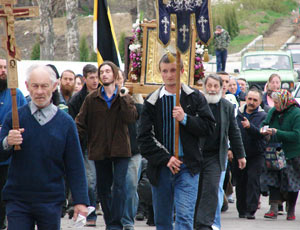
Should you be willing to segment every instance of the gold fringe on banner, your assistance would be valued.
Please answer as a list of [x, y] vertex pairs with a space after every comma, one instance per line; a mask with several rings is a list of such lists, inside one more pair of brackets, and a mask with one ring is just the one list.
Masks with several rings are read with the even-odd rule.
[[174, 63], [176, 60], [172, 53], [168, 50], [167, 52], [168, 58], [170, 62], [170, 63]]
[[204, 62], [208, 62], [209, 60], [209, 58], [208, 49], [205, 49], [204, 51], [203, 60]]

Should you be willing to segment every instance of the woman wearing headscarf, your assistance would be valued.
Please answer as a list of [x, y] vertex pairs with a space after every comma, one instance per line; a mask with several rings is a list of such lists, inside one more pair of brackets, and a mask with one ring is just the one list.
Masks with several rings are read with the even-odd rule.
[[300, 190], [300, 116], [300, 109], [295, 99], [289, 91], [283, 89], [274, 91], [271, 95], [274, 102], [274, 107], [269, 111], [266, 120], [262, 123], [269, 126], [265, 132], [262, 128], [261, 133], [270, 138], [270, 141], [281, 143], [287, 162], [287, 167], [279, 171], [268, 171], [269, 180], [267, 181], [269, 187], [270, 193], [269, 201], [271, 206], [270, 211], [266, 213], [264, 217], [268, 218], [277, 219], [278, 205], [282, 200], [282, 193], [287, 193], [287, 201], [288, 205], [287, 216], [287, 220], [295, 220], [295, 207], [298, 195], [298, 191]]
[[241, 89], [237, 81], [238, 80], [233, 77], [231, 77], [229, 81], [229, 89], [228, 87], [229, 93], [233, 94], [236, 98], [240, 106], [241, 106], [241, 101], [245, 101], [245, 96], [246, 96], [244, 92]]

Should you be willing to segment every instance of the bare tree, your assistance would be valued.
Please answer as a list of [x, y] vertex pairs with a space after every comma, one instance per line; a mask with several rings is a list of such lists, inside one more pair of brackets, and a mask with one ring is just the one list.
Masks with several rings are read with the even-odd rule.
[[54, 60], [54, 34], [53, 23], [52, 4], [52, 0], [38, 0], [39, 9], [40, 13], [40, 59], [43, 60]]
[[67, 46], [68, 60], [73, 61], [79, 61], [79, 47], [78, 18], [78, 10], [77, 12], [78, 6], [78, 0], [65, 0], [66, 6], [67, 26], [66, 41], [67, 39]]

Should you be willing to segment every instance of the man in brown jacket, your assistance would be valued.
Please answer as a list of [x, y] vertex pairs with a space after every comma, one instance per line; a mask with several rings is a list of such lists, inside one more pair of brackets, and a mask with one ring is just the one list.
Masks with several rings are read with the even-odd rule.
[[75, 120], [77, 125], [80, 139], [84, 139], [87, 134], [88, 140], [88, 158], [95, 161], [97, 180], [97, 186], [98, 194], [104, 214], [105, 225], [108, 230], [122, 230], [123, 228], [121, 221], [123, 215], [126, 196], [125, 195], [126, 176], [129, 160], [131, 155], [130, 142], [128, 131], [128, 124], [136, 121], [138, 115], [134, 103], [129, 95], [122, 94], [116, 83], [118, 76], [118, 67], [111, 62], [106, 61], [98, 68], [98, 74], [103, 85], [95, 91], [89, 94], [86, 98]]

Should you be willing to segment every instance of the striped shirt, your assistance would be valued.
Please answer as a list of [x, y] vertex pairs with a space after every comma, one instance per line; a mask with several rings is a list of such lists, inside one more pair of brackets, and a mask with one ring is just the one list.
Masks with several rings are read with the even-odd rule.
[[[160, 93], [160, 97], [162, 101], [162, 106], [163, 126], [163, 144], [167, 149], [171, 155], [174, 155], [175, 147], [175, 118], [173, 118], [172, 113], [174, 107], [176, 103], [176, 95], [172, 94], [165, 90], [164, 86]], [[179, 135], [179, 151], [178, 156], [181, 157], [184, 155], [182, 146], [181, 141]], [[180, 122], [184, 125], [186, 124], [186, 120], [187, 116], [185, 113], [185, 117], [184, 120]]]

